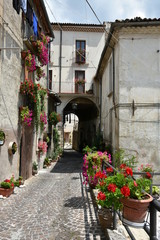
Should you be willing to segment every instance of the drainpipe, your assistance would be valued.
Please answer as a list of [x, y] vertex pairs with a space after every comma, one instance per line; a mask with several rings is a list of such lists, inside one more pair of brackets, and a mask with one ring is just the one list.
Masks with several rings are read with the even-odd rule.
[[62, 59], [62, 31], [60, 28], [60, 47], [59, 51], [60, 49], [59, 62], [59, 93], [61, 93], [61, 77], [62, 65], [62, 61], [61, 63]]
[[[48, 61], [47, 68], [47, 89], [50, 90], [52, 89], [49, 89], [49, 63]], [[53, 42], [53, 39], [51, 39], [48, 43], [48, 55], [49, 57], [49, 53], [50, 47], [49, 47], [51, 42]]]
[[102, 126], [101, 122], [102, 110], [102, 77], [100, 80], [100, 87], [99, 91], [100, 97], [100, 119], [99, 128], [99, 132], [101, 132], [101, 126], [102, 128], [101, 124]]
[[115, 106], [115, 53], [114, 48], [112, 48], [113, 58], [113, 103]]

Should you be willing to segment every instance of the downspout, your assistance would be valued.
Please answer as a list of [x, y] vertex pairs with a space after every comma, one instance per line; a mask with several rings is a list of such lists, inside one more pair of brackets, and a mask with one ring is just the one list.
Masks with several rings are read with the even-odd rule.
[[60, 47], [59, 51], [60, 49], [59, 62], [59, 93], [61, 93], [61, 79], [62, 65], [62, 31], [60, 28]]
[[[47, 89], [50, 90], [52, 89], [49, 89], [49, 63], [48, 61], [47, 68]], [[48, 43], [48, 57], [49, 55], [50, 47], [50, 43], [54, 41], [53, 40], [52, 38]]]
[[115, 106], [115, 53], [114, 48], [112, 48], [113, 60], [113, 103]]
[[102, 121], [101, 122], [102, 110], [102, 77], [100, 80], [100, 87], [99, 91], [100, 95], [100, 116], [99, 129], [99, 133], [101, 133]]

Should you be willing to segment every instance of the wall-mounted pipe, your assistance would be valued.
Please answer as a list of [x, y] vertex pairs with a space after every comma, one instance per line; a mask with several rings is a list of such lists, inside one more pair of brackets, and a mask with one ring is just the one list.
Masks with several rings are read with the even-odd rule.
[[62, 31], [60, 28], [60, 42], [59, 57], [59, 93], [61, 93], [61, 80], [62, 66]]

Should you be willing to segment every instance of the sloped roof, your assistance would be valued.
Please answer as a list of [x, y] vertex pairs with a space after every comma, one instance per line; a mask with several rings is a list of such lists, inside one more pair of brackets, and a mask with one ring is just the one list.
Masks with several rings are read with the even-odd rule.
[[105, 24], [91, 24], [75, 23], [51, 23], [51, 24], [53, 28], [53, 30], [55, 30], [59, 31], [60, 29], [64, 31], [71, 31], [88, 32], [104, 32], [105, 30]]
[[[149, 19], [145, 18], [143, 19], [139, 17], [137, 17], [133, 19], [117, 20], [116, 21], [111, 23], [111, 26], [108, 32], [108, 37], [102, 53], [101, 56], [96, 74], [95, 79], [97, 79], [101, 78], [103, 71], [105, 66], [104, 61], [108, 56], [114, 47], [116, 37], [113, 37], [115, 31], [122, 28], [129, 27], [145, 27], [160, 26], [160, 18], [157, 19], [157, 18], [152, 19], [148, 18]], [[108, 54], [107, 52], [108, 50]]]

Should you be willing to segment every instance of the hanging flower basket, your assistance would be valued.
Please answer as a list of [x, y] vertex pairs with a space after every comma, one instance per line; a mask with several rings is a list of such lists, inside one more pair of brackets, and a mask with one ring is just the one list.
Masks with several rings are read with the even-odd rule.
[[10, 142], [9, 144], [8, 151], [10, 155], [15, 154], [17, 150], [17, 146], [16, 142]]
[[0, 146], [3, 146], [5, 141], [5, 134], [2, 129], [1, 131], [0, 129]]
[[24, 59], [25, 59], [28, 53], [28, 51], [27, 50], [23, 50], [22, 52], [21, 50], [21, 58]]

